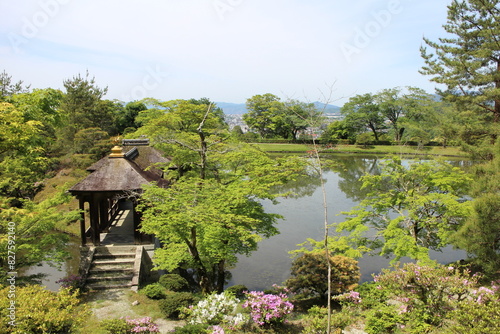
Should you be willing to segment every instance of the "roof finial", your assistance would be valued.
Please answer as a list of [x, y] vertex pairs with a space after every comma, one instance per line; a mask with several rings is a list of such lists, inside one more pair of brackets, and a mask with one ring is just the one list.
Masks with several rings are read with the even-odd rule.
[[123, 158], [124, 156], [124, 154], [122, 148], [119, 146], [114, 146], [111, 150], [111, 155], [110, 153], [109, 158]]

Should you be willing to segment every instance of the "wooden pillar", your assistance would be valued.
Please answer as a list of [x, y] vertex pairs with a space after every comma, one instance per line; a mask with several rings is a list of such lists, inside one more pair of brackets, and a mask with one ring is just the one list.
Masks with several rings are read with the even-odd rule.
[[141, 234], [138, 230], [139, 227], [140, 217], [136, 209], [136, 204], [137, 204], [135, 200], [132, 200], [133, 223], [134, 231], [134, 243], [137, 244], [141, 244], [142, 242]]
[[99, 246], [100, 244], [100, 239], [99, 218], [99, 202], [95, 195], [91, 194], [89, 203], [90, 207], [90, 221], [92, 236], [92, 242], [94, 246]]
[[81, 196], [79, 199], [80, 219], [80, 225], [81, 241], [81, 245], [84, 246], [86, 245], [86, 234], [85, 223], [84, 200]]
[[108, 229], [109, 225], [108, 214], [108, 206], [109, 208], [108, 202], [109, 204], [108, 199], [103, 199], [99, 201], [99, 213], [100, 219], [99, 230], [102, 231]]

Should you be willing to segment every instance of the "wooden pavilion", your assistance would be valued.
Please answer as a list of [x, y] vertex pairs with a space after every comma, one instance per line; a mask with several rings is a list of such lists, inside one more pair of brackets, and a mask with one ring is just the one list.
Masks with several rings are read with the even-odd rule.
[[[151, 238], [139, 232], [140, 216], [136, 210], [137, 200], [142, 190], [142, 186], [154, 182], [161, 187], [165, 187], [169, 184], [163, 177], [163, 172], [157, 165], [170, 162], [160, 152], [149, 146], [149, 140], [124, 140], [121, 147], [116, 145], [110, 154], [86, 169], [91, 172], [87, 177], [72, 187], [69, 192], [78, 199], [81, 212], [80, 228], [81, 232], [81, 245], [85, 246], [90, 243], [94, 246], [99, 246], [101, 242], [101, 233], [108, 232], [119, 210], [120, 204], [131, 202], [133, 217], [133, 244], [151, 243]], [[86, 209], [88, 213], [87, 223], [85, 215]]]

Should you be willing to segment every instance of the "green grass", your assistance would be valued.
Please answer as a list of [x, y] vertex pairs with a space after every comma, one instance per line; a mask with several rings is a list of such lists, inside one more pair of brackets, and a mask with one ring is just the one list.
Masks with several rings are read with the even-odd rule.
[[[376, 154], [405, 154], [449, 156], [467, 157], [467, 154], [457, 147], [452, 147], [428, 146], [421, 148], [414, 146], [407, 146], [403, 145], [399, 146], [395, 145], [387, 146], [382, 146], [382, 145], [365, 148], [355, 145], [338, 145], [331, 148], [327, 148], [320, 146], [320, 153], [353, 153]], [[286, 144], [264, 143], [255, 144], [264, 151], [278, 153], [305, 153], [313, 149], [311, 145], [299, 144]]]

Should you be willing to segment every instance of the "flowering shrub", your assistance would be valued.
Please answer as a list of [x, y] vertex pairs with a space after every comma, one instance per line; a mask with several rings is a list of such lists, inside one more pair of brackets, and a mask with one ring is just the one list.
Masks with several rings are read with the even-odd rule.
[[334, 297], [334, 299], [338, 301], [342, 304], [349, 304], [347, 303], [359, 304], [363, 301], [362, 300], [360, 296], [360, 293], [355, 291], [351, 291]]
[[285, 293], [273, 294], [264, 294], [264, 292], [254, 291], [246, 292], [247, 299], [242, 306], [245, 308], [250, 308], [250, 314], [253, 321], [260, 326], [266, 325], [279, 324], [283, 322], [288, 314], [292, 312], [293, 308], [293, 304], [288, 301], [288, 297]]
[[391, 298], [399, 303], [399, 313], [406, 313], [411, 312], [418, 315], [425, 323], [433, 325], [440, 325], [444, 320], [447, 313], [454, 309], [455, 304], [469, 297], [472, 290], [478, 286], [479, 275], [472, 275], [467, 271], [462, 272], [452, 267], [447, 267], [439, 265], [435, 266], [422, 266], [418, 264], [408, 263], [393, 271], [384, 270], [382, 274], [374, 277], [374, 280], [379, 283], [380, 288], [389, 291]]
[[223, 293], [219, 294], [213, 294], [198, 302], [198, 304], [190, 309], [190, 318], [189, 323], [193, 324], [198, 323], [202, 323], [212, 325], [217, 325], [224, 322], [236, 325], [244, 320], [242, 314], [235, 314], [239, 301], [239, 300], [230, 294]]
[[156, 333], [160, 333], [159, 328], [155, 323], [153, 323], [151, 318], [147, 317], [136, 319], [130, 319], [129, 317], [123, 318], [118, 319], [109, 319], [102, 321], [101, 326], [104, 329], [110, 334], [133, 334], [138, 333], [147, 334]]
[[132, 327], [130, 331], [130, 333], [142, 333], [146, 334], [155, 333], [160, 333], [159, 328], [157, 324], [153, 323], [151, 318], [150, 317], [146, 317], [138, 319], [131, 319], [127, 318], [125, 318], [127, 324], [131, 326]]

